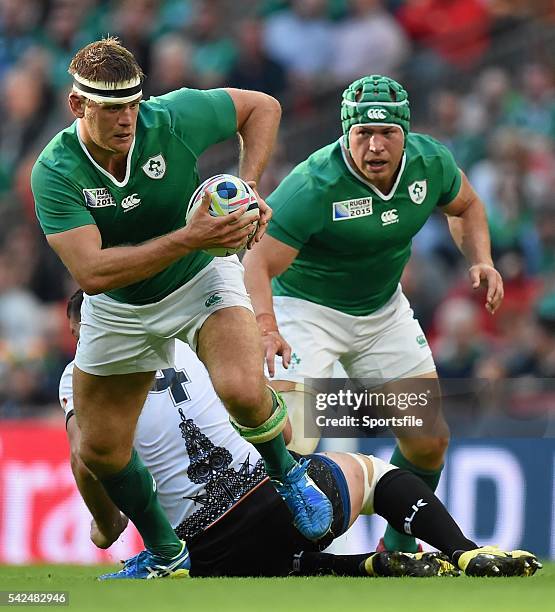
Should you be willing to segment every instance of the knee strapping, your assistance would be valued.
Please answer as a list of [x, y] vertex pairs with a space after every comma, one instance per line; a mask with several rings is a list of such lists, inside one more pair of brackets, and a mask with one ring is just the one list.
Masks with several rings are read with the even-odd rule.
[[279, 393], [278, 393], [268, 386], [272, 394], [273, 406], [273, 411], [269, 418], [259, 426], [253, 428], [244, 426], [237, 422], [230, 415], [230, 420], [231, 424], [234, 428], [244, 439], [253, 444], [259, 444], [270, 441], [278, 436], [283, 430], [287, 422], [287, 409], [285, 404]]
[[360, 514], [369, 515], [374, 513], [374, 494], [377, 483], [387, 472], [397, 469], [396, 467], [372, 455], [365, 455], [372, 462], [373, 468], [373, 472], [372, 483], [369, 482], [367, 465], [363, 458], [360, 454], [349, 453], [360, 465], [363, 471], [364, 483], [364, 489], [363, 500]]
[[305, 437], [304, 419], [307, 396], [311, 396], [309, 401], [313, 402], [316, 395], [315, 391], [309, 387], [300, 383], [296, 383], [293, 389], [281, 392], [281, 397], [285, 401], [292, 430], [292, 436], [287, 448], [300, 454], [305, 455], [313, 453], [318, 444], [320, 437]]

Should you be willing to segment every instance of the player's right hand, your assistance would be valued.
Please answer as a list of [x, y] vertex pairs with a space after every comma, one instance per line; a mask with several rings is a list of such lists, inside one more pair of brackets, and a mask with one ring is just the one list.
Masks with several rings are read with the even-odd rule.
[[100, 527], [94, 518], [91, 520], [90, 533], [90, 539], [98, 548], [105, 549], [109, 548], [119, 537], [126, 528], [130, 519], [119, 511], [119, 516], [112, 522], [104, 526]]
[[216, 217], [209, 214], [210, 195], [205, 191], [200, 205], [187, 224], [182, 230], [187, 246], [194, 250], [200, 250], [217, 247], [223, 247], [237, 249], [245, 244], [249, 235], [254, 231], [258, 219], [251, 217], [242, 217], [247, 209], [247, 204], [241, 207], [229, 215]]
[[277, 330], [273, 331], [267, 331], [261, 336], [264, 344], [265, 360], [267, 365], [269, 377], [273, 377], [275, 374], [275, 361], [276, 355], [281, 356], [283, 367], [287, 369], [289, 366], [291, 358], [291, 347], [284, 339]]

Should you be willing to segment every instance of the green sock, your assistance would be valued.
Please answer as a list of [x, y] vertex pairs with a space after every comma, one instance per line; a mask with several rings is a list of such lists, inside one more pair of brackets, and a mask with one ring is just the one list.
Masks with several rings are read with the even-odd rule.
[[118, 473], [102, 480], [101, 481], [108, 494], [117, 507], [133, 522], [143, 539], [146, 548], [155, 554], [170, 558], [178, 554], [181, 550], [182, 544], [176, 535], [159, 503], [153, 479], [134, 448], [130, 460], [125, 468]]
[[[443, 466], [437, 470], [426, 470], [418, 467], [405, 458], [398, 446], [396, 447], [390, 461], [391, 464], [408, 471], [418, 476], [429, 486], [432, 491], [435, 491], [439, 482]], [[413, 553], [417, 551], [417, 545], [414, 537], [398, 532], [388, 524], [384, 536], [384, 544], [387, 550], [392, 551], [396, 551], [409, 552]]]
[[270, 478], [281, 480], [285, 475], [295, 464], [295, 460], [286, 447], [283, 436], [280, 432], [278, 436], [269, 441], [254, 445], [263, 458], [266, 471]]
[[[287, 449], [282, 433], [274, 438], [265, 442], [253, 444], [263, 458], [266, 471], [271, 478], [281, 480], [296, 463], [294, 459]], [[272, 415], [278, 407], [278, 402], [274, 393], [272, 393], [273, 408]]]

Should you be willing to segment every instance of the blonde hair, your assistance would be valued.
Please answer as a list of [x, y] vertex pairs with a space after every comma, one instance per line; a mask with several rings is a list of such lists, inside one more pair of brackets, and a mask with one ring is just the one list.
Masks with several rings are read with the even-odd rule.
[[116, 37], [108, 37], [91, 43], [78, 51], [71, 61], [68, 71], [72, 76], [76, 74], [85, 79], [91, 81], [115, 84], [125, 81], [129, 81], [137, 78], [144, 79], [144, 74], [131, 52], [124, 47]]

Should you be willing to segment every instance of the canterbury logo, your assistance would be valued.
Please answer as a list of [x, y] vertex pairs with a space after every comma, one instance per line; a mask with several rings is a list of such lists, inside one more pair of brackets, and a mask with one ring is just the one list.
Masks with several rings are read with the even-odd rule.
[[212, 295], [205, 301], [205, 306], [208, 308], [219, 303], [223, 301], [222, 297], [216, 293]]
[[387, 114], [385, 110], [378, 108], [372, 108], [367, 111], [367, 115], [369, 119], [374, 120], [382, 120], [386, 118]]
[[385, 211], [381, 214], [382, 227], [383, 226], [391, 224], [396, 223], [397, 223], [399, 219], [398, 218], [397, 209], [393, 209]]
[[135, 193], [129, 196], [128, 196], [122, 200], [121, 204], [122, 208], [126, 211], [136, 207], [141, 203], [141, 200], [137, 193]]

